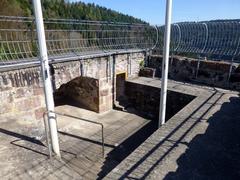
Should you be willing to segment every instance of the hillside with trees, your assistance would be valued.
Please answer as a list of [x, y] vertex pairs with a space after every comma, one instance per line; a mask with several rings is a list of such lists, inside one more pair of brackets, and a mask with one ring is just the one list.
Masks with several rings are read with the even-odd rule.
[[[138, 23], [146, 23], [141, 20], [128, 15], [123, 14], [94, 4], [86, 4], [82, 2], [71, 2], [64, 0], [42, 0], [42, 4], [44, 13], [44, 18], [60, 18], [88, 20], [107, 21], [119, 22]], [[33, 12], [32, 7], [32, 0], [0, 0], [0, 15], [15, 16], [32, 16]]]

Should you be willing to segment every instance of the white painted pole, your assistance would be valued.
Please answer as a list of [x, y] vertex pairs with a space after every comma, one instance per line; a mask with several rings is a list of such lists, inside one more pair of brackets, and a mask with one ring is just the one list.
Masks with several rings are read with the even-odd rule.
[[166, 109], [167, 90], [168, 73], [169, 59], [170, 41], [171, 27], [172, 9], [172, 0], [166, 0], [166, 9], [165, 24], [164, 43], [163, 53], [162, 68], [161, 90], [160, 104], [159, 117], [159, 127], [165, 123]]
[[[45, 35], [43, 19], [42, 13], [41, 2], [40, 0], [32, 0], [34, 6], [34, 10], [36, 23], [37, 32], [39, 48], [42, 72], [42, 76], [44, 84], [45, 98], [46, 106], [48, 111], [54, 111], [54, 106], [53, 93], [49, 70], [49, 66], [48, 59], [46, 42]], [[52, 113], [48, 113], [48, 121], [49, 125], [52, 148], [53, 152], [57, 154], [56, 155], [60, 157], [59, 140], [58, 142], [57, 125], [55, 115]]]

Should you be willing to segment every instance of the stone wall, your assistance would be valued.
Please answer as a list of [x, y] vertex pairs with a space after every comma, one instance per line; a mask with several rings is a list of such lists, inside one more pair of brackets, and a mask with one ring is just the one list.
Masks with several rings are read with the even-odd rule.
[[41, 121], [45, 110], [44, 91], [43, 93], [42, 83], [40, 79], [40, 68], [26, 68], [28, 69], [17, 70], [5, 72], [0, 73], [0, 91], [1, 89], [0, 98], [0, 119], [1, 123], [9, 123], [14, 122], [20, 124], [25, 124], [31, 127], [36, 127], [34, 128], [41, 127], [43, 125]]
[[[127, 95], [129, 101], [133, 107], [139, 111], [142, 115], [152, 119], [158, 119], [159, 115], [160, 93], [160, 88], [144, 85], [131, 82], [127, 81], [126, 84], [126, 97]], [[167, 96], [167, 98], [166, 119], [169, 119], [195, 98], [194, 96], [172, 91], [168, 91]]]
[[[169, 78], [174, 80], [194, 82], [203, 83], [208, 85], [212, 85], [218, 87], [240, 89], [240, 79], [239, 68], [240, 68], [237, 64], [233, 64], [230, 79], [229, 78], [229, 72], [231, 65], [231, 63], [217, 61], [203, 60], [200, 61], [195, 59], [181, 57], [177, 56], [169, 59]], [[156, 76], [161, 78], [161, 68], [162, 56], [152, 56], [147, 64], [148, 67], [156, 69]]]
[[[95, 97], [92, 99], [88, 99], [88, 103], [93, 101], [99, 106], [89, 107], [98, 112], [105, 112], [113, 108], [116, 89], [115, 91], [116, 74], [120, 72], [126, 72], [129, 77], [137, 77], [140, 67], [140, 62], [144, 60], [146, 54], [142, 53], [133, 53], [131, 54], [122, 54], [110, 56], [74, 61], [64, 62], [51, 64], [50, 66], [52, 77], [52, 82], [55, 93], [60, 86], [69, 82], [78, 77], [83, 77], [91, 79], [95, 83], [94, 88], [96, 87], [97, 91], [98, 92], [92, 91]], [[0, 116], [1, 122], [10, 120], [13, 122], [14, 120], [20, 123], [35, 125], [39, 123], [42, 125], [42, 117], [45, 110], [45, 105], [43, 89], [41, 78], [41, 72], [40, 67], [30, 67], [25, 69], [8, 71], [0, 73], [0, 88], [1, 92], [0, 99], [1, 100], [0, 107]], [[88, 89], [91, 85], [84, 87]], [[76, 85], [75, 90], [79, 87]]]
[[54, 89], [58, 89], [61, 85], [66, 83], [77, 77], [83, 76], [93, 78], [99, 80], [99, 107], [97, 112], [101, 112], [100, 113], [108, 111], [112, 109], [115, 101], [116, 95], [116, 75], [120, 73], [126, 73], [128, 77], [137, 77], [139, 73], [140, 67], [140, 62], [144, 61], [145, 57], [145, 53], [133, 53], [129, 54], [122, 54], [111, 56], [102, 57], [91, 59], [61, 63], [53, 64], [53, 70], [54, 68], [53, 77], [53, 85]]

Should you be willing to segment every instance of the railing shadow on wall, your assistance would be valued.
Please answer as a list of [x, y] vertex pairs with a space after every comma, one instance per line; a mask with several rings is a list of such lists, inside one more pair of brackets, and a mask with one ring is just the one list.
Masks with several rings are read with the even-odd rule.
[[[156, 27], [145, 24], [134, 24], [114, 22], [92, 21], [69, 19], [45, 19], [44, 21], [47, 47], [50, 63], [56, 61], [63, 61], [107, 55], [118, 53], [123, 53], [145, 51], [151, 50], [156, 46], [158, 39], [158, 32]], [[35, 19], [31, 17], [22, 17], [0, 16], [0, 67], [11, 67], [29, 64], [39, 64], [37, 39], [35, 23]]]

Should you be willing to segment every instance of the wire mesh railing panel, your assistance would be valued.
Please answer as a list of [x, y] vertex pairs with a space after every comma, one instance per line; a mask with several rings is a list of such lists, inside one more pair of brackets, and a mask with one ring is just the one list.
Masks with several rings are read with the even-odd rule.
[[[44, 21], [47, 48], [49, 57], [53, 59], [56, 57], [65, 57], [80, 56], [86, 54], [90, 54], [94, 52], [99, 52], [103, 53], [111, 51], [120, 51], [143, 50], [150, 50], [156, 45], [158, 33], [155, 27], [144, 24], [135, 24], [119, 23], [95, 21], [91, 21], [68, 19], [48, 19]], [[37, 61], [38, 49], [36, 29], [34, 18], [18, 17], [0, 16], [0, 65], [19, 63], [27, 61]]]
[[70, 54], [80, 55], [83, 53], [97, 51], [121, 50], [142, 49], [151, 49], [154, 45], [156, 43], [156, 39], [146, 37], [155, 37], [157, 33], [154, 27], [142, 24], [132, 24], [114, 23], [106, 22], [88, 21], [66, 20], [49, 20], [45, 21], [47, 45], [49, 50], [49, 56], [56, 56]]
[[[172, 53], [190, 53], [202, 55], [207, 56], [220, 57], [228, 57], [227, 60], [231, 60], [240, 61], [240, 20], [227, 20], [225, 21], [220, 21], [198, 22], [189, 22], [172, 24], [171, 33], [171, 49]], [[162, 27], [158, 27], [159, 35], [159, 39], [158, 43], [156, 47], [156, 52], [162, 53], [163, 45], [164, 30], [164, 26], [160, 26]]]
[[4, 17], [0, 17], [0, 64], [4, 63], [15, 62], [21, 59], [26, 60], [36, 56], [37, 54], [36, 37], [34, 37], [34, 34], [32, 28], [32, 19], [28, 18], [22, 18]]

